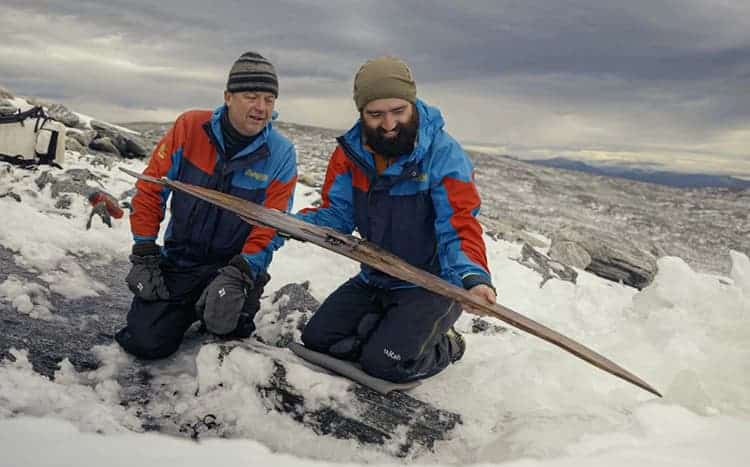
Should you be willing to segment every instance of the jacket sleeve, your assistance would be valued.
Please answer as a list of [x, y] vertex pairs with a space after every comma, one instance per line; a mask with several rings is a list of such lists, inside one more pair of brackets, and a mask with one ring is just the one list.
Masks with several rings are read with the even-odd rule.
[[457, 143], [453, 142], [435, 155], [433, 167], [431, 194], [436, 213], [435, 229], [437, 235], [439, 258], [444, 275], [468, 289], [480, 284], [492, 286], [481, 226], [476, 218], [480, 208], [480, 198], [474, 181], [472, 165], [468, 157]]
[[[164, 218], [166, 203], [171, 192], [169, 188], [150, 183], [139, 179], [136, 183], [137, 192], [132, 200], [133, 211], [130, 216], [131, 229], [135, 242], [150, 241], [155, 241], [158, 235], [161, 222]], [[174, 179], [178, 171], [181, 160], [186, 133], [184, 116], [180, 116], [172, 127], [156, 146], [152, 152], [149, 162], [143, 173], [157, 178], [164, 177]]]
[[341, 148], [337, 147], [330, 158], [321, 195], [323, 201], [319, 207], [309, 207], [301, 210], [295, 215], [300, 219], [316, 225], [329, 227], [345, 234], [351, 234], [354, 229], [353, 210], [353, 175], [349, 160]]
[[[292, 208], [297, 177], [296, 154], [294, 147], [290, 145], [283, 158], [283, 162], [278, 167], [271, 176], [266, 192], [264, 207], [289, 213]], [[278, 235], [275, 229], [268, 227], [253, 226], [242, 249], [242, 255], [248, 263], [254, 275], [267, 271], [273, 256], [273, 252], [283, 245], [284, 239]]]

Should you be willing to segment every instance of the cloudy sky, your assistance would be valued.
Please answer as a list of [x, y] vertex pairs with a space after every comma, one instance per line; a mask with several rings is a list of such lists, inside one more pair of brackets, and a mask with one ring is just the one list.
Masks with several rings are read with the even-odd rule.
[[419, 97], [442, 108], [448, 130], [462, 142], [497, 146], [499, 151], [526, 157], [562, 155], [637, 163], [661, 163], [673, 168], [736, 173], [750, 177], [750, 0], [613, 0], [337, 1], [278, 1], [134, 0], [57, 1], [3, 0], [0, 9], [0, 85], [19, 95], [36, 95], [103, 119], [118, 122], [138, 120], [168, 121], [187, 108], [211, 108], [220, 103], [229, 66], [244, 50], [257, 50], [271, 59], [278, 69], [281, 91], [277, 107], [283, 120], [344, 129], [357, 117], [351, 99], [352, 76], [364, 60], [382, 54], [397, 54], [409, 62], [417, 80]]

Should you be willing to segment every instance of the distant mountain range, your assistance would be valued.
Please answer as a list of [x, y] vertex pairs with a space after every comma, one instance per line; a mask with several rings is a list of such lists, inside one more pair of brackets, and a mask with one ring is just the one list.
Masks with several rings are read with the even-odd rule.
[[656, 170], [618, 165], [593, 165], [580, 161], [559, 157], [548, 159], [516, 159], [521, 161], [542, 166], [583, 172], [593, 174], [620, 178], [681, 188], [694, 188], [717, 187], [736, 189], [750, 189], [750, 181], [730, 176], [722, 175], [677, 172]]

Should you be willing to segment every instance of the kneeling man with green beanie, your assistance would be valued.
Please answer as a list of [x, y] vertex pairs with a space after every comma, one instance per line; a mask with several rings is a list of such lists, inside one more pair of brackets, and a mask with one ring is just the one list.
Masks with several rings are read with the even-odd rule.
[[[396, 57], [378, 57], [363, 64], [354, 78], [354, 98], [360, 117], [353, 127], [338, 139], [338, 145], [331, 155], [323, 188], [322, 205], [301, 210], [297, 216], [305, 221], [349, 234], [356, 229], [363, 238], [388, 250], [413, 265], [435, 274], [493, 303], [496, 299], [487, 262], [481, 227], [477, 221], [480, 200], [474, 181], [471, 161], [461, 147], [443, 128], [444, 122], [439, 110], [418, 99], [415, 82], [408, 65]], [[465, 350], [465, 342], [452, 326], [463, 311], [456, 302], [363, 265], [360, 273], [343, 284], [326, 299], [303, 330], [302, 340], [306, 347], [339, 358], [357, 362], [369, 375], [395, 382], [407, 382], [435, 375], [461, 358]]]

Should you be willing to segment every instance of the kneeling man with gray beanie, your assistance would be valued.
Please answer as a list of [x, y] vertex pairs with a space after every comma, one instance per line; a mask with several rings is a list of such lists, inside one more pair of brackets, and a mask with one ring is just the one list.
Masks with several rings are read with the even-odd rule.
[[[466, 289], [493, 304], [496, 298], [488, 267], [481, 227], [476, 218], [481, 203], [474, 181], [472, 164], [460, 145], [443, 129], [444, 122], [439, 110], [418, 99], [415, 80], [407, 64], [398, 58], [385, 56], [364, 63], [355, 75], [353, 96], [360, 117], [351, 129], [341, 136], [329, 162], [320, 207], [305, 208], [296, 215], [305, 221], [349, 234], [356, 229], [363, 238], [386, 249], [412, 264]], [[407, 382], [435, 375], [461, 358], [465, 350], [465, 341], [453, 326], [462, 311], [460, 305], [448, 299], [393, 277], [363, 264], [360, 273], [343, 284], [326, 299], [305, 327], [302, 337], [304, 345], [313, 350], [356, 362], [370, 375], [394, 382]]]
[[[125, 280], [134, 296], [127, 318], [127, 325], [115, 335], [116, 340], [126, 351], [138, 357], [152, 359], [167, 357], [177, 350], [187, 329], [199, 319], [208, 331], [221, 336], [240, 338], [249, 336], [255, 329], [253, 319], [259, 308], [263, 288], [270, 278], [266, 272], [274, 252], [284, 242], [273, 229], [249, 225], [233, 214], [224, 211], [205, 201], [144, 181], [137, 181], [130, 220], [134, 241], [130, 258], [133, 267]], [[272, 208], [288, 212], [291, 208], [297, 175], [295, 149], [291, 142], [273, 128], [275, 102], [279, 95], [279, 85], [274, 65], [258, 52], [246, 52], [235, 61], [228, 75], [223, 103], [214, 110], [191, 110], [180, 115], [170, 130], [155, 147], [144, 173], [218, 190]], [[161, 247], [156, 242], [168, 202], [172, 214]]]

